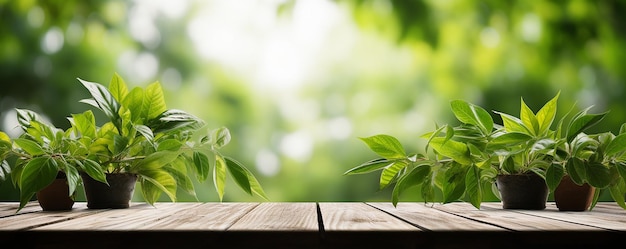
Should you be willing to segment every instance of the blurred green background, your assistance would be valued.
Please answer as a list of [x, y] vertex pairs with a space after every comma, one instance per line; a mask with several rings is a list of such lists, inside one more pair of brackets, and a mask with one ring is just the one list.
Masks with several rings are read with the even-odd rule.
[[[390, 189], [378, 190], [378, 174], [343, 176], [345, 170], [376, 157], [358, 138], [383, 133], [399, 137], [407, 151], [423, 151], [424, 142], [418, 136], [440, 123], [455, 122], [447, 104], [453, 99], [464, 99], [488, 109], [518, 114], [521, 97], [535, 111], [560, 90], [559, 114], [563, 115], [573, 104], [580, 108], [594, 105], [592, 112], [611, 111], [597, 130], [617, 132], [626, 115], [625, 81], [626, 41], [626, 1], [611, 1], [383, 0], [206, 0], [140, 0], [130, 1], [76, 0], [0, 0], [0, 129], [17, 137], [14, 108], [28, 108], [42, 113], [57, 127], [68, 128], [67, 116], [86, 110], [89, 106], [77, 102], [89, 95], [75, 78], [107, 84], [114, 73], [119, 73], [130, 86], [144, 86], [157, 80], [165, 86], [168, 108], [184, 109], [208, 121], [210, 129], [227, 125], [234, 137], [223, 153], [239, 159], [256, 175], [272, 201], [390, 201]], [[248, 195], [229, 182], [224, 201], [260, 201], [258, 197]], [[197, 185], [199, 201], [218, 201], [211, 181]], [[0, 201], [18, 199], [18, 194], [8, 181], [0, 182]], [[419, 200], [417, 195], [406, 194], [401, 200]], [[192, 199], [181, 195], [181, 201]]]

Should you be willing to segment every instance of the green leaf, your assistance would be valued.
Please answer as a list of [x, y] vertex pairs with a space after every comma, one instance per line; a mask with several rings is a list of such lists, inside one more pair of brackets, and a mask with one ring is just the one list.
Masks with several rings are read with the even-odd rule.
[[625, 197], [624, 193], [626, 188], [623, 183], [623, 180], [621, 184], [619, 184], [613, 185], [609, 187], [611, 197], [618, 205], [624, 209], [626, 209]]
[[26, 109], [22, 109], [16, 108], [17, 118], [17, 120], [21, 127], [23, 131], [27, 131], [25, 130], [30, 127], [31, 121], [34, 121], [43, 122], [43, 121], [40, 115], [35, 112], [31, 110]]
[[147, 156], [141, 160], [135, 165], [133, 165], [131, 170], [134, 172], [139, 172], [150, 171], [159, 169], [172, 162], [180, 155], [180, 152], [166, 151], [157, 151]]
[[193, 115], [181, 110], [171, 109], [173, 110], [168, 110], [159, 115], [157, 118], [150, 120], [148, 126], [152, 128], [155, 133], [163, 133], [172, 131], [177, 130], [193, 130], [198, 129], [205, 125], [205, 122], [201, 119]]
[[208, 176], [210, 168], [209, 160], [207, 156], [207, 155], [197, 151], [193, 151], [193, 159], [195, 168], [197, 175], [199, 181], [202, 182], [206, 180]]
[[626, 163], [624, 162], [620, 162], [616, 164], [615, 165], [618, 173], [622, 179], [626, 179]]
[[128, 88], [125, 82], [122, 78], [118, 73], [114, 73], [114, 75], [111, 80], [109, 84], [109, 90], [112, 96], [119, 102], [120, 102], [125, 98], [128, 93]]
[[384, 158], [389, 159], [396, 159], [405, 158], [406, 154], [404, 149], [398, 139], [394, 137], [387, 135], [382, 134], [364, 138], [360, 138], [372, 151]]
[[538, 119], [534, 113], [526, 104], [522, 98], [521, 100], [521, 104], [520, 119], [524, 125], [526, 127], [530, 129], [532, 135], [536, 136], [541, 133], [540, 132], [539, 122]]
[[226, 161], [227, 165], [237, 164], [238, 166], [239, 167], [243, 169], [247, 176], [248, 181], [252, 192], [253, 193], [267, 201], [269, 201], [269, 199], [258, 181], [252, 173], [244, 167], [243, 166], [243, 165], [232, 158], [228, 157], [224, 157], [225, 161]]
[[453, 162], [453, 163], [448, 164], [444, 174], [444, 182], [441, 187], [443, 194], [443, 203], [447, 203], [455, 201], [461, 198], [466, 188], [465, 181], [466, 177], [469, 167], [458, 163]]
[[532, 136], [529, 135], [525, 133], [519, 132], [508, 132], [502, 134], [495, 137], [490, 141], [489, 142], [488, 146], [493, 147], [505, 147], [514, 146], [520, 144], [525, 143], [532, 139]]
[[218, 194], [219, 200], [222, 201], [224, 193], [226, 176], [226, 162], [225, 162], [223, 157], [219, 155], [215, 155], [215, 166], [213, 170], [213, 177], [214, 185]]
[[400, 177], [397, 183], [394, 187], [392, 193], [392, 202], [395, 207], [399, 200], [399, 196], [407, 189], [413, 186], [421, 185], [426, 179], [431, 171], [430, 165], [422, 164], [412, 169], [405, 174]]
[[506, 156], [501, 162], [500, 168], [506, 173], [512, 174], [510, 173], [516, 173], [517, 171], [515, 160], [513, 155], [509, 155], [511, 156]]
[[546, 171], [545, 178], [546, 183], [549, 189], [550, 193], [553, 193], [554, 191], [561, 181], [561, 179], [565, 176], [565, 172], [564, 167], [558, 164], [551, 164], [547, 169]]
[[466, 165], [472, 164], [472, 162], [467, 145], [463, 143], [457, 141], [451, 140], [446, 140], [440, 137], [436, 137], [431, 140], [430, 145], [435, 151], [440, 154], [450, 158], [455, 161], [461, 164]]
[[601, 189], [609, 186], [612, 177], [609, 168], [599, 162], [587, 162], [586, 175], [587, 181], [590, 185]]
[[49, 157], [45, 156], [43, 157], [37, 157], [30, 160], [28, 162], [23, 169], [19, 180], [20, 196], [20, 206], [18, 210], [23, 208], [34, 194], [49, 185], [55, 180], [59, 170], [59, 168], [56, 161]]
[[103, 168], [101, 167], [99, 163], [90, 159], [84, 159], [86, 160], [78, 161], [77, 159], [76, 163], [79, 167], [83, 171], [89, 175], [92, 178], [97, 181], [104, 183], [108, 185], [106, 178], [106, 175]]
[[344, 173], [344, 175], [348, 175], [361, 174], [367, 173], [379, 170], [388, 166], [394, 162], [387, 159], [381, 158], [377, 159], [371, 160], [351, 169], [350, 169]]
[[216, 129], [211, 132], [212, 136], [211, 135], [211, 140], [214, 147], [219, 149], [220, 148], [226, 145], [230, 142], [231, 138], [230, 132], [229, 132], [228, 128], [224, 127], [223, 127]]
[[463, 123], [477, 126], [481, 129], [484, 134], [489, 134], [493, 128], [493, 119], [487, 111], [480, 107], [462, 100], [455, 100], [451, 102], [451, 108], [457, 119]]
[[481, 182], [480, 177], [480, 169], [477, 167], [470, 167], [467, 172], [465, 179], [465, 191], [469, 196], [470, 202], [475, 208], [480, 209], [481, 204], [483, 197], [483, 191]]
[[399, 172], [408, 166], [408, 162], [404, 160], [394, 160], [393, 163], [383, 169], [380, 178], [379, 185], [379, 189], [381, 190], [385, 188], [393, 182], [396, 178]]
[[91, 110], [88, 110], [84, 112], [79, 114], [72, 114], [70, 121], [73, 127], [75, 127], [78, 132], [83, 136], [91, 138], [96, 138], [96, 131], [97, 129], [95, 120], [95, 116]]
[[536, 135], [546, 134], [549, 130], [556, 116], [557, 108], [557, 103], [560, 92], [559, 92], [538, 111], [536, 117], [538, 124], [538, 128]]
[[167, 139], [160, 142], [159, 143], [157, 147], [157, 151], [166, 151], [164, 150], [173, 151], [177, 151], [181, 148], [183, 144], [182, 141], [181, 141], [177, 139]]
[[251, 195], [252, 195], [252, 192], [249, 179], [248, 178], [248, 171], [244, 166], [237, 162], [233, 160], [225, 160], [228, 171], [235, 181], [239, 187], [247, 193]]
[[64, 173], [65, 172], [66, 176], [66, 180], [68, 184], [69, 189], [68, 196], [72, 196], [75, 191], [76, 191], [76, 187], [80, 184], [80, 175], [76, 167], [73, 166], [69, 164], [66, 164], [63, 168]]
[[100, 84], [87, 81], [77, 78], [90, 93], [93, 99], [93, 102], [89, 101], [80, 101], [82, 102], [93, 105], [101, 110], [108, 117], [112, 120], [119, 120], [119, 113], [120, 106], [119, 102], [112, 96], [108, 89]]
[[167, 171], [163, 170], [146, 170], [141, 173], [141, 186], [142, 194], [145, 200], [152, 206], [158, 199], [162, 193], [166, 193], [166, 194], [174, 203], [176, 200], [176, 193], [177, 185], [175, 180]]
[[6, 160], [2, 160], [1, 162], [0, 160], [0, 181], [3, 181], [7, 179], [5, 178], [11, 174], [11, 168], [9, 164]]
[[144, 101], [143, 104], [144, 104], [143, 108], [145, 115], [146, 120], [150, 120], [158, 117], [159, 115], [167, 110], [164, 96], [162, 88], [159, 82], [155, 82], [148, 85], [145, 89]]
[[171, 163], [171, 167], [167, 167], [161, 168], [168, 172], [175, 180], [178, 187], [179, 187], [188, 194], [194, 197], [198, 201], [192, 180], [187, 172], [187, 162], [188, 158], [184, 157], [180, 157]]
[[622, 133], [622, 134], [617, 135], [607, 146], [605, 150], [605, 155], [610, 157], [624, 152], [626, 149], [626, 133]]
[[570, 124], [567, 131], [566, 136], [567, 141], [570, 142], [580, 133], [592, 126], [600, 122], [605, 116], [607, 112], [599, 114], [587, 114], [576, 116], [574, 120]]
[[146, 116], [145, 102], [144, 91], [141, 87], [135, 87], [129, 92], [122, 102], [123, 106], [129, 110], [131, 115], [131, 121], [136, 124], [143, 124], [147, 121]]
[[505, 113], [499, 112], [496, 111], [495, 113], [499, 114], [502, 119], [504, 128], [505, 128], [505, 131], [510, 132], [518, 132], [525, 133], [531, 135], [532, 135], [532, 133], [524, 124], [521, 120], [515, 117]]
[[154, 135], [152, 131], [148, 126], [142, 125], [134, 125], [134, 127], [140, 134], [146, 138], [146, 140], [150, 142], [151, 143], [153, 143], [154, 137]]
[[27, 153], [33, 156], [36, 156], [41, 155], [45, 153], [44, 149], [39, 144], [34, 141], [27, 139], [21, 138], [17, 138], [13, 141]]

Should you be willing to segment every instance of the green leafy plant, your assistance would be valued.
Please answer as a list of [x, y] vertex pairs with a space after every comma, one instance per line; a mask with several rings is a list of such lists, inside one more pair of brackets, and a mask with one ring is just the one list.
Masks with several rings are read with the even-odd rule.
[[345, 172], [346, 175], [359, 174], [381, 171], [380, 181], [379, 185], [381, 189], [395, 184], [392, 194], [392, 203], [396, 205], [401, 194], [411, 186], [421, 186], [422, 197], [426, 202], [435, 201], [435, 193], [437, 189], [441, 190], [443, 195], [443, 203], [455, 201], [467, 195], [473, 205], [478, 207], [483, 198], [483, 184], [495, 178], [496, 170], [490, 166], [494, 155], [486, 152], [488, 142], [496, 135], [493, 120], [489, 113], [480, 107], [462, 100], [453, 100], [450, 106], [456, 118], [462, 123], [458, 126], [444, 125], [420, 137], [428, 140], [423, 153], [413, 154], [407, 154], [397, 138], [384, 134], [361, 138], [369, 148], [381, 157], [364, 163]]
[[267, 200], [267, 197], [258, 181], [246, 167], [231, 157], [224, 155], [218, 150], [230, 142], [231, 138], [229, 130], [225, 127], [210, 130], [204, 128], [206, 122], [185, 111], [167, 108], [160, 82], [151, 83], [144, 88], [140, 87], [129, 89], [124, 81], [118, 74], [114, 74], [107, 88], [101, 84], [78, 79], [81, 84], [90, 92], [91, 98], [80, 101], [99, 109], [109, 120], [98, 128], [92, 113], [85, 113], [73, 116], [71, 120], [73, 125], [81, 135], [81, 143], [88, 149], [90, 158], [97, 162], [99, 166], [97, 172], [85, 172], [91, 176], [107, 173], [130, 173], [137, 174], [143, 197], [148, 203], [153, 204], [164, 192], [172, 201], [176, 201], [176, 194], [178, 187], [195, 197], [195, 192], [189, 172], [195, 173], [197, 180], [202, 182], [207, 180], [211, 166], [214, 185], [221, 202], [224, 194], [227, 172], [231, 175], [239, 187], [249, 194], [255, 194]]
[[[602, 191], [596, 191], [591, 208], [597, 204], [600, 192], [608, 189], [613, 200], [624, 209], [626, 209], [625, 199], [626, 187], [626, 125], [622, 125], [617, 136], [611, 132], [605, 132], [597, 134], [594, 136], [598, 143], [596, 151], [590, 158], [589, 162], [584, 169], [586, 170], [581, 170], [581, 165], [577, 164], [572, 166], [577, 174], [576, 179], [572, 178], [578, 185], [581, 182], [589, 182], [590, 185], [595, 186]], [[567, 173], [571, 175], [575, 171], [567, 167]]]
[[[79, 144], [72, 127], [65, 131], [46, 122], [34, 111], [23, 109], [16, 109], [18, 123], [23, 132], [18, 138], [12, 140], [6, 133], [0, 131], [0, 157], [4, 173], [10, 173], [13, 184], [20, 190], [20, 205], [17, 211], [21, 210], [31, 199], [35, 193], [43, 189], [54, 181], [59, 173], [65, 177], [69, 187], [68, 196], [73, 197], [77, 188], [81, 183], [79, 171], [95, 172], [97, 163], [87, 158], [87, 149]], [[9, 166], [8, 159], [14, 159], [13, 167]], [[94, 174], [97, 179], [103, 179], [104, 175]]]
[[[382, 189], [395, 184], [392, 193], [392, 203], [396, 205], [402, 192], [413, 186], [421, 186], [422, 198], [427, 202], [435, 201], [435, 191], [441, 190], [444, 203], [465, 199], [478, 209], [483, 199], [485, 188], [489, 187], [498, 198], [500, 196], [494, 182], [497, 176], [503, 174], [520, 174], [533, 173], [545, 178], [548, 173], [548, 182], [554, 186], [566, 172], [565, 161], [587, 154], [579, 147], [589, 145], [582, 135], [584, 130], [599, 122], [606, 113], [596, 114], [587, 114], [589, 108], [578, 113], [564, 126], [564, 118], [560, 120], [557, 132], [551, 129], [556, 117], [558, 94], [535, 113], [529, 108], [522, 98], [519, 117], [497, 111], [493, 112], [502, 118], [503, 125], [495, 124], [489, 112], [478, 106], [462, 100], [453, 100], [450, 104], [451, 109], [460, 124], [456, 126], [446, 125], [436, 127], [434, 131], [426, 133], [420, 137], [428, 140], [423, 154], [406, 153], [398, 139], [392, 136], [383, 134], [360, 139], [374, 152], [381, 157], [362, 164], [346, 171], [346, 175], [360, 174], [381, 171], [379, 186]], [[613, 169], [622, 170], [620, 161], [615, 156], [622, 153], [621, 138], [610, 147], [619, 153], [611, 152], [612, 159], [606, 159], [606, 153], [597, 156], [606, 166], [610, 160]], [[616, 196], [622, 189], [620, 183], [612, 186]], [[591, 170], [583, 179], [588, 179], [595, 171]]]
[[[565, 115], [561, 120], [554, 136], [555, 141], [557, 141], [557, 147], [551, 154], [554, 159], [552, 164], [547, 168], [545, 176], [546, 182], [552, 193], [560, 183], [562, 178], [566, 175], [570, 177], [574, 183], [580, 185], [587, 183], [596, 188], [602, 189], [607, 187], [611, 182], [611, 177], [609, 169], [603, 162], [604, 158], [599, 138], [607, 135], [591, 134], [585, 133], [585, 130], [599, 123], [608, 113], [589, 114], [588, 111], [593, 107], [589, 107], [577, 113], [566, 123], [565, 120], [570, 115]], [[600, 192], [596, 190], [594, 199], [597, 201]], [[626, 147], [624, 147], [620, 150], [624, 150]]]

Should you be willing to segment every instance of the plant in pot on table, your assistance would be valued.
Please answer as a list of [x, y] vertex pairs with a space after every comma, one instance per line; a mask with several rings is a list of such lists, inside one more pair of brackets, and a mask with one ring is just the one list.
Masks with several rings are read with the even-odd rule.
[[[489, 187], [496, 196], [502, 200], [503, 208], [544, 209], [548, 194], [548, 190], [544, 178], [545, 169], [551, 164], [551, 158], [548, 152], [554, 149], [556, 142], [550, 138], [550, 127], [555, 117], [557, 96], [543, 106], [537, 114], [533, 113], [522, 100], [521, 119], [501, 112], [497, 112], [503, 119], [503, 125], [495, 124], [490, 114], [481, 107], [462, 100], [451, 101], [451, 108], [455, 116], [462, 123], [457, 126], [444, 125], [431, 132], [425, 134], [421, 137], [427, 139], [426, 153], [430, 147], [434, 155], [414, 154], [406, 154], [397, 139], [388, 135], [378, 135], [362, 139], [370, 149], [382, 157], [362, 164], [349, 170], [344, 174], [361, 174], [381, 170], [380, 187], [395, 184], [392, 194], [392, 203], [396, 205], [400, 194], [412, 186], [421, 185], [422, 196], [425, 201], [433, 201], [435, 189], [441, 190], [444, 204], [460, 200], [468, 200], [474, 207], [479, 208], [484, 197], [484, 190]], [[508, 190], [521, 190], [522, 194], [510, 198]], [[510, 182], [532, 184], [519, 187], [509, 187]], [[520, 202], [527, 197], [532, 203]], [[532, 189], [538, 193], [529, 194]]]
[[[590, 185], [594, 185], [601, 191], [596, 191], [590, 207], [590, 210], [595, 206], [599, 199], [600, 192], [608, 190], [613, 200], [624, 209], [626, 209], [625, 197], [626, 191], [626, 124], [621, 126], [619, 133], [616, 135], [611, 132], [605, 132], [594, 135], [594, 137], [598, 142], [597, 149], [595, 153], [591, 156], [592, 166], [588, 169], [586, 174], [581, 174], [581, 180], [586, 180]], [[576, 172], [584, 172], [579, 169], [580, 165], [576, 165]]]
[[[240, 188], [250, 194], [256, 194], [264, 199], [268, 199], [260, 184], [251, 172], [233, 158], [221, 154], [219, 149], [229, 143], [231, 137], [228, 129], [224, 127], [212, 130], [206, 135], [198, 134], [205, 125], [204, 121], [185, 111], [166, 108], [163, 92], [159, 82], [155, 82], [143, 88], [137, 86], [130, 91], [125, 82], [119, 75], [115, 73], [107, 88], [100, 84], [79, 79], [80, 83], [88, 90], [92, 98], [80, 101], [91, 105], [104, 113], [110, 119], [100, 127], [96, 126], [95, 120], [77, 115], [73, 120], [81, 135], [89, 139], [83, 140], [89, 149], [89, 156], [100, 165], [99, 171], [106, 175], [106, 181], [93, 181], [91, 172], [82, 173], [89, 208], [129, 208], [136, 181], [138, 182], [144, 199], [148, 204], [154, 204], [164, 192], [170, 200], [175, 201], [178, 187], [195, 197], [195, 191], [189, 173], [194, 172], [200, 182], [207, 180], [212, 161], [214, 186], [221, 201], [228, 171]], [[117, 183], [117, 179], [129, 179], [127, 184]], [[125, 194], [114, 192], [118, 187], [125, 190]], [[93, 190], [105, 190], [100, 194], [91, 193]], [[116, 197], [125, 197], [118, 200], [107, 200]]]
[[[20, 204], [17, 211], [21, 210], [31, 199], [35, 194], [41, 207], [45, 211], [69, 210], [73, 207], [76, 188], [82, 183], [78, 171], [93, 171], [96, 163], [86, 158], [86, 148], [80, 145], [79, 139], [73, 131], [73, 127], [65, 131], [43, 121], [40, 115], [30, 110], [22, 109], [16, 109], [19, 126], [23, 132], [18, 138], [11, 140], [5, 132], [0, 132], [0, 157], [5, 169], [9, 169], [13, 184], [20, 190]], [[13, 159], [12, 167], [8, 167], [7, 159]]]
[[551, 192], [553, 192], [556, 205], [559, 210], [564, 211], [583, 211], [589, 209], [593, 199], [597, 199], [599, 192], [595, 188], [604, 188], [609, 185], [611, 177], [608, 167], [604, 166], [602, 162], [602, 154], [599, 150], [600, 143], [597, 139], [598, 135], [591, 135], [584, 133], [585, 130], [597, 124], [605, 117], [608, 112], [596, 114], [591, 114], [587, 113], [591, 106], [571, 116], [569, 122], [565, 123], [566, 115], [560, 121], [554, 137], [557, 142], [557, 148], [551, 153], [554, 159], [553, 163], [546, 169], [546, 182]]

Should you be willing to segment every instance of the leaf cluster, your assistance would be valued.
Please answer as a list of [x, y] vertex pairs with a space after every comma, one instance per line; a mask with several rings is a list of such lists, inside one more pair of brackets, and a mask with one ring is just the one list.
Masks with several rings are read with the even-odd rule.
[[198, 181], [206, 181], [212, 168], [213, 183], [221, 201], [223, 198], [227, 173], [228, 171], [240, 188], [250, 194], [255, 194], [265, 199], [268, 199], [258, 181], [248, 169], [233, 158], [224, 155], [218, 150], [230, 142], [231, 136], [228, 128], [207, 129], [205, 134], [197, 134], [204, 129], [205, 121], [185, 111], [167, 108], [162, 88], [159, 82], [151, 83], [144, 88], [138, 87], [130, 89], [119, 75], [115, 73], [107, 88], [100, 84], [79, 79], [80, 83], [90, 92], [91, 98], [80, 101], [98, 109], [110, 119], [94, 132], [91, 127], [95, 127], [95, 121], [77, 115], [72, 120], [77, 127], [85, 127], [78, 132], [86, 138], [85, 142], [91, 156], [95, 157], [102, 171], [108, 173], [124, 172], [137, 174], [144, 199], [152, 205], [164, 192], [172, 201], [176, 201], [176, 192], [178, 187], [195, 197], [195, 193], [189, 172], [195, 174]]
[[[94, 113], [90, 110], [67, 117], [72, 126], [65, 131], [43, 121], [36, 112], [17, 108], [18, 121], [24, 133], [13, 141], [6, 133], [0, 131], [0, 179], [10, 174], [14, 183], [20, 190], [20, 210], [30, 200], [35, 193], [52, 183], [58, 174], [65, 175], [70, 187], [69, 195], [73, 196], [77, 186], [81, 184], [81, 173], [106, 184], [106, 174], [117, 173], [127, 173], [136, 174], [145, 201], [153, 205], [164, 192], [170, 200], [175, 201], [178, 188], [195, 196], [191, 175], [201, 182], [206, 181], [210, 174], [221, 202], [224, 194], [226, 179], [228, 173], [240, 188], [249, 194], [256, 194], [264, 199], [268, 199], [260, 184], [250, 170], [233, 158], [222, 154], [219, 150], [230, 142], [232, 136], [227, 128], [207, 129], [203, 120], [185, 111], [167, 108], [163, 91], [158, 81], [147, 86], [130, 89], [118, 74], [114, 74], [107, 88], [101, 84], [77, 79], [89, 92], [92, 97], [79, 101], [96, 108], [108, 118], [101, 126], [97, 125]], [[14, 159], [15, 163], [9, 163], [7, 159]]]
[[502, 118], [502, 124], [495, 124], [490, 113], [481, 107], [462, 100], [454, 100], [450, 102], [451, 109], [460, 124], [455, 126], [446, 124], [422, 135], [421, 138], [427, 139], [426, 147], [422, 154], [407, 154], [397, 138], [389, 135], [381, 134], [360, 139], [374, 152], [381, 157], [362, 164], [346, 171], [346, 175], [359, 174], [381, 171], [379, 185], [381, 189], [393, 185], [392, 202], [396, 206], [401, 193], [412, 186], [421, 186], [422, 198], [427, 202], [435, 201], [435, 191], [441, 191], [444, 203], [460, 200], [469, 200], [475, 208], [480, 208], [485, 188], [490, 186], [493, 194], [500, 196], [495, 184], [496, 176], [502, 174], [517, 174], [534, 173], [544, 178], [552, 191], [565, 174], [572, 175], [576, 183], [593, 182], [593, 186], [604, 188], [610, 186], [612, 196], [622, 205], [626, 190], [624, 180], [626, 176], [624, 167], [623, 154], [626, 150], [626, 135], [615, 136], [609, 133], [594, 135], [585, 135], [584, 130], [600, 122], [607, 113], [589, 114], [588, 108], [570, 117], [566, 115], [560, 119], [556, 130], [551, 129], [556, 118], [558, 94], [535, 113], [529, 108], [522, 98], [519, 116], [493, 111]]

